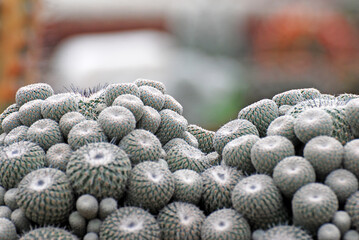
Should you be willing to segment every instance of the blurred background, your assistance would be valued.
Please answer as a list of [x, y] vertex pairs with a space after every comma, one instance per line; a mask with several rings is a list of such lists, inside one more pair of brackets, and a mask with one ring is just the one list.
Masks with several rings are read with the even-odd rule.
[[75, 0], [0, 0], [0, 45], [0, 111], [13, 102], [16, 91], [21, 86], [36, 82], [48, 82], [58, 93], [72, 85], [83, 88], [93, 87], [105, 83], [133, 82], [137, 77], [161, 81], [166, 85], [168, 93], [177, 99], [184, 107], [184, 115], [188, 121], [209, 129], [214, 129], [234, 118], [241, 108], [263, 98], [270, 98], [277, 93], [294, 88], [315, 87], [323, 93], [359, 93], [359, 0], [298, 1], [256, 0], [218, 0], [154, 0], [150, 1], [140, 0]]

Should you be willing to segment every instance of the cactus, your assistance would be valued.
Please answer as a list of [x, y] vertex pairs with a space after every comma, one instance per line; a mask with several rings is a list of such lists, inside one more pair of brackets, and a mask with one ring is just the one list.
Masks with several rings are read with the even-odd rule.
[[134, 115], [136, 122], [140, 120], [143, 115], [144, 111], [144, 104], [139, 97], [136, 96], [131, 94], [125, 94], [118, 96], [114, 101], [112, 105], [113, 106], [121, 106], [126, 108], [131, 111], [132, 114]]

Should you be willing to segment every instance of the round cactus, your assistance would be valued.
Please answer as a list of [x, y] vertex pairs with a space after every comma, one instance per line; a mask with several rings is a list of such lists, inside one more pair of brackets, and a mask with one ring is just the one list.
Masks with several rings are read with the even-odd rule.
[[174, 147], [181, 145], [189, 146], [187, 145], [189, 145], [184, 139], [180, 138], [174, 138], [169, 141], [163, 146], [163, 151], [164, 149], [166, 153], [171, 149]]
[[4, 141], [4, 145], [9, 145], [16, 142], [25, 141], [27, 140], [27, 135], [28, 127], [24, 126], [19, 126], [13, 129], [5, 136]]
[[274, 101], [269, 99], [263, 99], [248, 106], [244, 108], [239, 112], [238, 117], [240, 119], [245, 119], [249, 121], [255, 125], [258, 130], [260, 136], [262, 137], [266, 136], [267, 129], [271, 122], [279, 116], [279, 112], [278, 107]]
[[[0, 185], [7, 189], [11, 188], [16, 187], [23, 177], [32, 171], [45, 166], [45, 153], [41, 147], [34, 143], [26, 141], [14, 143], [6, 147], [0, 149]], [[13, 170], [16, 169], [16, 171]]]
[[356, 150], [359, 149], [359, 139], [355, 139], [345, 144], [344, 149], [344, 155], [343, 164], [344, 168], [350, 171], [354, 174], [355, 174], [358, 179], [359, 177], [359, 165], [357, 164], [359, 160], [359, 152]]
[[43, 102], [41, 106], [41, 113], [44, 118], [48, 118], [58, 122], [63, 115], [69, 112], [76, 111], [78, 108], [78, 100], [73, 93], [62, 93], [61, 94], [57, 94], [49, 97], [45, 100]]
[[354, 174], [353, 175], [350, 171], [343, 169], [339, 169], [332, 171], [326, 178], [324, 183], [332, 189], [337, 196], [338, 199], [340, 203], [345, 203], [345, 202], [350, 195], [354, 193], [358, 190], [358, 181]]
[[118, 140], [120, 140], [125, 136], [135, 129], [136, 125], [136, 121], [134, 116], [131, 111], [124, 107], [118, 106], [111, 106], [113, 107], [108, 107], [99, 114], [98, 121], [99, 124], [105, 133], [110, 139], [115, 138]]
[[21, 121], [20, 120], [20, 115], [18, 111], [11, 113], [3, 119], [2, 124], [2, 128], [5, 133], [8, 133], [15, 128], [22, 125]]
[[313, 109], [308, 109], [299, 114], [294, 123], [294, 131], [296, 136], [301, 142], [306, 143], [314, 137], [322, 135], [331, 136], [334, 128], [332, 118], [325, 110], [318, 108], [311, 108]]
[[293, 145], [291, 141], [284, 137], [275, 135], [276, 136], [268, 136], [261, 139], [256, 142], [253, 146], [251, 150], [251, 161], [258, 173], [272, 174], [274, 168], [277, 164], [279, 162], [285, 158], [291, 156], [295, 155], [295, 150]]
[[59, 127], [58, 123], [53, 120], [49, 119], [41, 119], [36, 122], [30, 126], [27, 132], [27, 138], [28, 140], [36, 143], [41, 146], [44, 150], [47, 150], [53, 145], [64, 142], [64, 140]]
[[107, 106], [111, 106], [114, 100], [119, 96], [125, 94], [131, 94], [136, 96], [139, 97], [139, 89], [137, 85], [132, 83], [121, 83], [117, 84], [111, 84], [106, 87], [104, 94], [104, 99]]
[[98, 214], [99, 203], [95, 197], [89, 194], [84, 194], [79, 197], [76, 202], [76, 209], [79, 214], [83, 217], [88, 220], [95, 219]]
[[241, 172], [233, 168], [226, 166], [214, 166], [204, 171], [201, 175], [203, 182], [203, 191], [202, 198], [204, 206], [206, 212], [210, 213], [218, 209], [232, 207], [231, 194], [233, 189], [236, 185], [244, 176]]
[[19, 208], [15, 210], [11, 213], [10, 219], [15, 225], [18, 232], [25, 232], [29, 230], [31, 224], [29, 220], [25, 215], [25, 213], [23, 209]]
[[166, 160], [168, 164], [169, 169], [173, 172], [182, 169], [186, 169], [193, 170], [199, 173], [203, 171], [210, 166], [208, 162], [204, 161], [205, 155], [200, 150], [193, 147], [187, 144], [188, 145], [182, 144], [179, 145], [174, 147], [170, 149], [167, 153]]
[[351, 99], [345, 107], [345, 114], [346, 120], [349, 124], [353, 132], [354, 136], [359, 137], [359, 99], [353, 99], [352, 101]]
[[233, 120], [229, 122], [223, 126], [218, 130], [216, 132], [213, 138], [213, 146], [216, 151], [220, 154], [222, 154], [223, 149], [227, 143], [228, 143], [234, 139], [244, 135], [250, 134], [259, 135], [257, 128], [250, 122], [248, 120], [242, 119], [236, 119], [238, 120]]
[[301, 93], [303, 98], [305, 99], [303, 100], [308, 100], [312, 99], [319, 98], [321, 95], [320, 91], [314, 88], [304, 88], [300, 89], [298, 89]]
[[260, 228], [265, 229], [274, 224], [278, 224], [287, 220], [287, 214], [285, 209], [284, 209], [282, 196], [279, 190], [275, 185], [271, 177], [263, 174], [255, 174], [241, 180], [239, 182], [232, 191], [231, 197], [234, 209], [241, 213], [247, 219], [254, 230]]
[[175, 190], [175, 186], [174, 179], [171, 172], [166, 168], [156, 162], [146, 161], [135, 166], [131, 171], [128, 182], [127, 187], [127, 199], [131, 205], [138, 206], [148, 210], [153, 213], [156, 213], [167, 204], [170, 200]]
[[340, 168], [343, 161], [344, 149], [342, 145], [339, 141], [332, 137], [326, 136], [319, 136], [312, 139], [305, 145], [303, 154], [306, 159], [311, 163], [315, 170], [316, 174], [319, 179], [324, 179], [326, 175], [327, 175], [334, 170]]
[[115, 145], [108, 143], [90, 143], [80, 148], [72, 154], [67, 165], [66, 175], [67, 173], [74, 189], [79, 194], [90, 194], [100, 199], [107, 197], [112, 197], [119, 200], [123, 195], [127, 179], [131, 169], [130, 161], [125, 152]]
[[78, 112], [84, 116], [89, 120], [96, 120], [101, 111], [105, 109], [107, 105], [106, 106], [105, 99], [105, 90], [102, 86], [98, 86], [98, 87], [75, 91], [75, 94], [78, 99]]
[[51, 86], [45, 83], [34, 83], [36, 84], [31, 84], [20, 88], [17, 90], [15, 98], [16, 100], [17, 105], [20, 107], [24, 104], [30, 101], [37, 99], [42, 99], [42, 100], [46, 99], [54, 94], [54, 92]]
[[298, 89], [293, 89], [295, 90], [291, 90], [280, 93], [274, 96], [272, 99], [278, 106], [279, 107], [283, 105], [290, 105], [292, 106], [297, 104], [298, 103], [303, 101], [304, 99], [302, 94], [300, 90]]
[[350, 230], [346, 232], [343, 236], [343, 240], [355, 240], [359, 239], [359, 235], [358, 231], [354, 230]]
[[159, 90], [153, 87], [144, 85], [140, 87], [139, 86], [140, 98], [144, 104], [144, 105], [149, 106], [159, 111], [163, 108], [165, 101], [165, 97], [163, 93]]
[[160, 226], [162, 235], [162, 239], [180, 240], [184, 239], [201, 240], [201, 231], [202, 225], [205, 219], [205, 215], [203, 213], [198, 207], [194, 205], [189, 203], [179, 202], [174, 202], [169, 204], [161, 210], [157, 217], [157, 220]]
[[165, 110], [160, 111], [161, 121], [158, 129], [156, 133], [157, 136], [163, 145], [173, 138], [182, 137], [187, 128], [188, 123], [187, 121], [184, 117], [173, 111], [168, 109], [163, 109]]
[[298, 139], [295, 134], [294, 130], [294, 126], [295, 118], [292, 118], [294, 117], [288, 115], [284, 115], [279, 117], [272, 121], [267, 130], [267, 134], [268, 136], [272, 136], [277, 135], [285, 137], [289, 140], [295, 145], [299, 142]]
[[181, 104], [175, 99], [170, 95], [166, 94], [163, 96], [165, 97], [165, 101], [163, 107], [163, 109], [169, 109], [181, 115], [183, 114], [183, 108]]
[[285, 114], [294, 106], [288, 105], [283, 105], [278, 108], [278, 112], [279, 116], [287, 115]]
[[307, 232], [300, 228], [295, 226], [279, 225], [281, 226], [275, 226], [271, 228], [264, 232], [264, 234], [260, 236], [259, 240], [263, 240], [284, 239], [308, 240], [312, 240], [313, 239]]
[[58, 224], [67, 220], [72, 210], [74, 201], [73, 191], [70, 182], [65, 173], [59, 170], [51, 168], [43, 168], [34, 171], [25, 176], [20, 182], [18, 187], [19, 191], [16, 200], [19, 207], [23, 209], [27, 218], [39, 224]]
[[4, 205], [0, 205], [0, 219], [3, 218], [9, 219], [10, 221], [12, 211], [9, 207]]
[[101, 200], [99, 204], [99, 216], [101, 220], [103, 220], [108, 216], [117, 210], [118, 206], [117, 201], [113, 198], [105, 198]]
[[16, 228], [13, 222], [8, 219], [4, 218], [0, 218], [0, 239], [7, 240], [14, 240], [18, 239], [17, 233], [16, 232]]
[[136, 207], [124, 207], [117, 210], [109, 216], [104, 220], [101, 226], [99, 235], [101, 239], [106, 240], [119, 239], [138, 240], [136, 239], [161, 240], [161, 234], [159, 225], [156, 220], [151, 214], [140, 208]]
[[325, 223], [318, 229], [317, 236], [318, 240], [340, 240], [341, 234], [339, 229], [333, 224], [329, 223]]
[[309, 183], [315, 182], [316, 178], [315, 171], [309, 161], [302, 157], [296, 156], [292, 156], [285, 158], [277, 164], [273, 171], [273, 180], [275, 184], [280, 190], [285, 197], [291, 198], [296, 191], [301, 187]]
[[253, 146], [260, 138], [256, 135], [249, 134], [237, 138], [229, 142], [224, 148], [222, 153], [223, 163], [228, 166], [237, 168], [248, 174], [254, 173], [255, 169], [251, 161], [251, 150]]
[[125, 94], [118, 96], [114, 101], [112, 105], [113, 106], [121, 106], [126, 108], [131, 111], [132, 114], [134, 115], [136, 122], [140, 120], [143, 115], [144, 111], [144, 104], [139, 97], [136, 96], [131, 94]]
[[350, 229], [351, 225], [351, 219], [349, 215], [346, 211], [339, 211], [335, 212], [332, 219], [332, 223], [337, 226], [340, 231], [342, 236]]
[[197, 139], [198, 143], [198, 147], [201, 151], [205, 153], [209, 153], [214, 151], [213, 143], [213, 139], [215, 132], [204, 129], [196, 125], [192, 124], [191, 124], [187, 126], [187, 131], [191, 134]]
[[41, 240], [52, 239], [71, 240], [77, 240], [78, 238], [74, 235], [68, 231], [62, 228], [54, 227], [40, 227], [42, 228], [37, 228], [28, 232], [19, 239], [22, 240]]
[[160, 125], [161, 121], [161, 116], [158, 111], [153, 108], [148, 106], [144, 106], [143, 109], [143, 114], [141, 118], [137, 123], [137, 128], [147, 130], [153, 133], [156, 133]]
[[139, 87], [144, 86], [149, 86], [155, 88], [161, 92], [163, 94], [167, 93], [166, 92], [166, 89], [164, 84], [158, 81], [146, 79], [136, 79], [134, 83]]
[[198, 148], [198, 142], [196, 138], [190, 133], [187, 131], [185, 131], [183, 135], [183, 139], [191, 146], [196, 147], [194, 148]]
[[0, 133], [3, 133], [2, 124], [3, 120], [9, 115], [14, 112], [20, 111], [19, 110], [19, 106], [17, 104], [13, 104], [11, 105], [5, 109], [3, 113], [0, 114]]
[[212, 213], [207, 217], [203, 223], [201, 230], [201, 240], [210, 240], [231, 239], [251, 240], [251, 232], [250, 227], [246, 219], [239, 213], [232, 209], [221, 209]]
[[87, 225], [87, 231], [88, 233], [92, 232], [98, 234], [99, 234], [100, 230], [100, 229], [102, 222], [100, 219], [96, 218], [91, 220], [90, 220]]
[[19, 207], [16, 201], [16, 198], [18, 194], [18, 188], [12, 188], [8, 190], [7, 190], [4, 196], [4, 202], [6, 206], [7, 206], [13, 211], [19, 208]]
[[42, 119], [41, 108], [44, 101], [45, 100], [38, 99], [37, 100], [33, 100], [29, 102], [26, 103], [20, 107], [18, 113], [19, 111], [20, 122], [21, 120], [22, 124], [29, 127], [30, 126], [38, 120]]
[[73, 233], [80, 237], [84, 236], [86, 232], [87, 223], [85, 218], [77, 211], [73, 211], [69, 216], [69, 220], [68, 218], [69, 225]]
[[317, 230], [321, 225], [330, 221], [333, 215], [338, 209], [339, 205], [338, 200], [334, 192], [327, 186], [323, 184], [317, 183], [309, 183], [298, 190], [294, 195], [292, 201], [292, 206], [293, 218], [294, 224], [302, 226], [305, 229], [315, 234]]
[[70, 131], [75, 125], [87, 119], [79, 112], [68, 112], [62, 116], [59, 122], [59, 126], [62, 133], [65, 138], [67, 138]]
[[46, 162], [49, 167], [56, 168], [60, 170], [65, 172], [69, 159], [73, 152], [71, 148], [68, 144], [62, 143], [58, 143], [60, 144], [56, 144], [49, 148], [47, 152], [46, 153]]
[[173, 196], [173, 201], [188, 202], [194, 204], [198, 204], [201, 198], [204, 187], [203, 186], [203, 181], [200, 175], [196, 172], [192, 170], [185, 169], [181, 169], [174, 172], [173, 174], [175, 185], [175, 190]]
[[358, 232], [359, 228], [359, 191], [357, 191], [349, 197], [346, 202], [344, 208], [346, 212], [350, 215], [352, 223], [352, 225]]
[[131, 132], [121, 139], [119, 146], [122, 150], [124, 150], [130, 159], [132, 164], [135, 165], [141, 162], [146, 161], [157, 161], [160, 157], [162, 149], [161, 144], [157, 137], [155, 135], [148, 131], [140, 129], [136, 129]]
[[79, 123], [73, 127], [70, 131], [68, 135], [68, 143], [74, 151], [75, 150], [76, 150], [87, 144], [91, 143], [102, 142], [107, 142], [107, 137], [104, 132], [100, 126], [96, 121], [92, 120], [84, 120]]

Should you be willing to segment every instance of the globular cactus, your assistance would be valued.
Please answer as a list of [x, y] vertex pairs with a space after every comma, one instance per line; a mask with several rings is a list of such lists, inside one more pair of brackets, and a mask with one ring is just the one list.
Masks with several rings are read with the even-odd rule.
[[91, 220], [96, 218], [98, 214], [99, 203], [95, 197], [89, 194], [84, 194], [79, 197], [76, 202], [76, 209], [79, 214], [87, 220]]
[[292, 203], [293, 221], [295, 225], [300, 225], [305, 229], [315, 234], [321, 225], [330, 221], [332, 217], [339, 207], [339, 203], [337, 198], [334, 192], [327, 186], [323, 184], [319, 183], [309, 183], [298, 190], [293, 196]]
[[359, 139], [354, 139], [356, 140], [353, 140], [344, 145], [344, 152], [343, 167], [353, 173], [358, 179], [359, 177], [359, 165], [357, 164], [359, 160], [359, 153], [357, 150], [359, 147]]
[[359, 200], [359, 191], [357, 191], [349, 197], [346, 202], [344, 208], [351, 218], [352, 225], [358, 232], [359, 228], [359, 204], [358, 206]]
[[272, 121], [267, 130], [267, 136], [272, 136], [277, 135], [285, 137], [289, 140], [295, 145], [299, 142], [294, 130], [294, 126], [295, 118], [292, 118], [294, 117], [288, 115], [284, 115], [279, 117]]
[[140, 78], [141, 79], [137, 79], [133, 82], [139, 87], [144, 86], [149, 86], [155, 88], [161, 92], [162, 94], [166, 94], [166, 89], [165, 85], [161, 82], [153, 80], [148, 79], [144, 79]]
[[136, 127], [139, 129], [142, 129], [147, 130], [153, 133], [156, 133], [160, 125], [161, 121], [161, 116], [158, 111], [153, 108], [149, 106], [144, 106], [143, 109], [143, 114], [141, 118], [137, 123]]
[[171, 172], [167, 169], [162, 166], [157, 162], [145, 161], [137, 165], [132, 169], [128, 180], [127, 189], [127, 200], [131, 205], [141, 207], [148, 210], [153, 213], [156, 213], [167, 204], [170, 200], [175, 190], [175, 186], [174, 179]]
[[62, 228], [58, 227], [41, 227], [32, 230], [23, 235], [20, 239], [21, 240], [39, 240], [52, 239], [71, 240], [77, 240], [78, 238], [70, 232]]
[[318, 108], [311, 108], [313, 109], [308, 109], [299, 114], [294, 123], [294, 131], [296, 136], [301, 142], [306, 143], [314, 137], [323, 135], [330, 136], [332, 135], [334, 127], [331, 115], [328, 114], [325, 110]]
[[148, 131], [140, 129], [135, 129], [124, 137], [122, 139], [119, 144], [119, 147], [124, 150], [130, 159], [132, 164], [135, 165], [141, 162], [146, 161], [157, 161], [160, 157], [162, 149], [161, 143], [156, 136], [152, 133]]
[[11, 113], [3, 119], [2, 124], [1, 126], [3, 131], [6, 133], [8, 133], [15, 128], [22, 125], [20, 118], [20, 115], [18, 111]]
[[67, 165], [66, 174], [67, 174], [76, 193], [81, 194], [90, 194], [99, 199], [108, 197], [112, 197], [119, 200], [124, 194], [126, 184], [131, 168], [130, 160], [125, 152], [115, 145], [108, 143], [90, 143], [80, 148], [72, 154]]
[[140, 98], [144, 104], [144, 105], [149, 106], [157, 110], [157, 111], [161, 111], [164, 105], [165, 101], [165, 97], [163, 93], [159, 90], [153, 87], [144, 85], [139, 87]]
[[251, 161], [251, 150], [253, 146], [260, 138], [257, 135], [249, 134], [237, 138], [229, 142], [224, 148], [222, 153], [223, 163], [228, 166], [236, 168], [248, 174], [254, 173], [256, 171]]
[[196, 172], [192, 170], [185, 169], [181, 169], [174, 172], [173, 175], [175, 186], [175, 190], [173, 194], [173, 201], [188, 202], [197, 205], [199, 202], [201, 198], [204, 189], [202, 177]]
[[215, 166], [208, 169], [201, 174], [203, 185], [202, 201], [206, 212], [210, 213], [218, 209], [224, 208], [228, 208], [232, 207], [231, 194], [233, 189], [240, 180], [244, 178], [243, 173], [233, 168], [226, 166]]
[[307, 240], [311, 240], [313, 239], [310, 234], [309, 234], [304, 230], [299, 227], [288, 225], [278, 225], [280, 226], [275, 226], [269, 229], [262, 234], [258, 239], [259, 240], [272, 240], [276, 239], [280, 240], [285, 239]]
[[282, 160], [287, 157], [295, 155], [295, 150], [293, 145], [291, 141], [284, 137], [275, 135], [273, 136], [269, 136], [262, 138], [256, 142], [253, 146], [251, 150], [251, 161], [254, 167], [258, 173], [265, 173], [271, 175], [275, 166]]
[[272, 99], [278, 106], [279, 107], [283, 105], [291, 105], [291, 106], [295, 105], [300, 102], [304, 101], [304, 98], [301, 92], [301, 90], [297, 89], [293, 89], [295, 90], [289, 90], [278, 94], [273, 97]]
[[70, 131], [75, 125], [85, 120], [86, 120], [85, 116], [78, 112], [68, 112], [62, 116], [59, 122], [59, 126], [62, 133], [65, 138], [67, 139]]
[[205, 219], [205, 216], [201, 210], [195, 205], [189, 203], [179, 202], [172, 202], [162, 209], [157, 216], [157, 220], [160, 226], [162, 239], [166, 239], [181, 240], [185, 239], [200, 240], [201, 238], [201, 231], [202, 225]]
[[249, 225], [247, 221], [241, 214], [236, 211], [232, 209], [221, 209], [212, 213], [207, 217], [203, 223], [201, 230], [201, 240], [213, 240], [228, 239], [232, 239], [251, 240], [251, 230]]
[[63, 115], [69, 112], [76, 111], [77, 111], [78, 107], [78, 100], [74, 94], [70, 93], [63, 93], [59, 94], [56, 94], [47, 98], [47, 99], [42, 102], [41, 109], [41, 114], [44, 118], [48, 118], [58, 122]]
[[25, 176], [20, 182], [18, 187], [19, 191], [16, 200], [19, 207], [23, 209], [27, 218], [39, 224], [59, 224], [65, 222], [73, 208], [74, 198], [74, 194], [69, 180], [65, 173], [59, 170], [51, 168], [43, 168], [34, 171]]
[[118, 96], [114, 101], [112, 105], [113, 106], [121, 106], [126, 108], [131, 111], [131, 112], [134, 116], [137, 123], [140, 120], [144, 113], [144, 104], [139, 97], [136, 96], [131, 94], [125, 94]]
[[[16, 142], [6, 147], [0, 149], [0, 185], [7, 189], [11, 188], [16, 187], [23, 177], [32, 171], [36, 170], [39, 168], [45, 167], [45, 153], [43, 149], [38, 145], [34, 143], [26, 141]], [[16, 169], [16, 171], [13, 170]]]
[[13, 222], [8, 219], [4, 218], [0, 218], [0, 239], [7, 240], [14, 240], [18, 239], [17, 233], [16, 232], [16, 228]]
[[29, 127], [30, 126], [35, 122], [38, 120], [42, 119], [43, 117], [41, 113], [42, 103], [43, 105], [44, 100], [40, 99], [36, 99], [26, 103], [20, 107], [18, 113], [19, 111], [20, 122], [21, 120], [22, 124]]
[[107, 106], [111, 106], [114, 100], [119, 96], [123, 94], [130, 94], [134, 95], [138, 97], [140, 96], [139, 91], [139, 89], [137, 85], [133, 83], [119, 83], [117, 84], [111, 84], [106, 87], [104, 91], [104, 100], [107, 105]]
[[34, 83], [36, 84], [31, 84], [20, 88], [17, 90], [15, 98], [16, 102], [16, 104], [20, 107], [24, 104], [30, 101], [37, 99], [42, 99], [42, 100], [46, 99], [54, 94], [54, 92], [52, 88], [49, 84], [43, 83]]
[[341, 234], [339, 229], [333, 224], [329, 223], [325, 223], [318, 229], [317, 236], [318, 240], [340, 240], [341, 238]]
[[21, 125], [23, 126], [19, 126], [11, 130], [5, 137], [3, 143], [5, 145], [9, 145], [16, 142], [26, 141], [27, 139], [27, 135], [28, 127]]
[[56, 168], [60, 170], [65, 172], [69, 159], [73, 152], [71, 148], [68, 144], [64, 143], [58, 143], [60, 144], [56, 144], [51, 147], [50, 147], [46, 153], [46, 162], [49, 167]]
[[166, 94], [163, 96], [165, 97], [165, 101], [162, 109], [169, 109], [181, 115], [183, 114], [183, 108], [181, 104], [174, 98], [170, 95]]
[[198, 143], [198, 147], [202, 152], [207, 153], [214, 151], [213, 143], [213, 139], [215, 132], [204, 129], [198, 126], [193, 124], [189, 124], [187, 127], [187, 131], [191, 134], [197, 139]]
[[340, 168], [343, 161], [344, 149], [342, 145], [339, 141], [332, 137], [326, 136], [317, 136], [309, 141], [305, 146], [303, 156], [311, 163], [315, 170], [317, 175], [318, 179], [323, 179], [331, 172], [336, 169]]
[[30, 141], [36, 143], [41, 146], [44, 150], [47, 150], [52, 146], [56, 144], [64, 142], [64, 139], [61, 132], [59, 125], [56, 121], [49, 119], [42, 119], [37, 121], [29, 127], [26, 138]]
[[271, 122], [279, 116], [279, 112], [278, 107], [274, 101], [269, 99], [263, 99], [248, 106], [244, 108], [239, 112], [238, 117], [240, 119], [245, 119], [249, 121], [255, 125], [258, 130], [259, 134], [261, 137], [265, 137], [267, 132], [267, 129]]
[[228, 143], [238, 137], [249, 134], [259, 135], [257, 128], [250, 122], [248, 120], [242, 119], [236, 119], [238, 120], [233, 120], [229, 122], [216, 131], [213, 138], [213, 146], [216, 151], [220, 154], [222, 154], [223, 149], [227, 143]]
[[99, 235], [101, 239], [106, 240], [119, 239], [138, 240], [136, 239], [161, 240], [161, 234], [159, 225], [156, 220], [151, 214], [140, 208], [136, 207], [124, 207], [117, 210], [106, 218], [101, 225], [100, 231]]

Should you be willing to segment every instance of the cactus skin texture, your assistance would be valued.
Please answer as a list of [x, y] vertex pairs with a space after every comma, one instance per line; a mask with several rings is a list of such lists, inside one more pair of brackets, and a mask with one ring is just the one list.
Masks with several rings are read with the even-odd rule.
[[90, 194], [99, 199], [108, 197], [112, 197], [119, 200], [124, 194], [126, 182], [131, 169], [130, 160], [125, 152], [115, 145], [108, 143], [91, 143], [82, 147], [73, 153], [68, 162], [66, 173], [68, 176], [76, 193], [81, 194]]
[[69, 113], [67, 112], [77, 111], [78, 107], [78, 100], [73, 93], [63, 93], [61, 94], [57, 94], [49, 97], [45, 100], [43, 102], [41, 106], [41, 113], [44, 118], [48, 118], [58, 122], [64, 114]]
[[50, 147], [56, 144], [64, 142], [63, 135], [62, 137], [61, 131], [57, 122], [53, 120], [49, 119], [41, 119], [36, 122], [30, 126], [27, 132], [27, 138], [28, 140], [36, 143], [42, 147], [43, 149], [47, 151]]
[[157, 240], [161, 240], [161, 234], [159, 225], [154, 217], [149, 213], [141, 208], [135, 207], [124, 207], [117, 210], [106, 218], [103, 222], [100, 229], [99, 237], [104, 240], [121, 239], [135, 240], [140, 239]]
[[155, 88], [161, 92], [162, 94], [166, 94], [166, 89], [165, 85], [161, 82], [153, 80], [145, 79], [136, 79], [134, 83], [135, 84], [139, 87], [144, 86], [149, 86]]
[[349, 197], [346, 202], [344, 208], [346, 212], [350, 215], [352, 223], [352, 225], [358, 232], [359, 230], [359, 191], [357, 191]]
[[291, 106], [295, 105], [300, 102], [304, 101], [303, 95], [299, 89], [293, 89], [295, 90], [291, 90], [280, 93], [274, 96], [272, 99], [278, 106], [279, 107], [281, 107], [283, 105], [291, 105]]
[[191, 134], [197, 139], [198, 143], [198, 147], [201, 151], [205, 153], [209, 153], [214, 151], [213, 143], [213, 139], [215, 132], [204, 129], [196, 125], [192, 124], [191, 124], [187, 126], [187, 131]]
[[267, 132], [267, 129], [271, 122], [279, 116], [279, 112], [278, 107], [274, 101], [269, 99], [263, 99], [244, 108], [239, 112], [238, 117], [240, 119], [245, 119], [249, 121], [255, 125], [258, 130], [259, 134], [261, 137], [265, 137]]
[[[45, 153], [43, 149], [38, 145], [34, 143], [26, 141], [21, 142], [17, 142], [3, 148], [0, 148], [0, 185], [7, 189], [11, 188], [16, 187], [23, 177], [29, 173], [39, 168], [45, 167]], [[13, 170], [16, 169], [16, 171]]]
[[202, 225], [205, 219], [205, 215], [203, 213], [198, 207], [194, 205], [189, 203], [177, 202], [172, 202], [162, 209], [158, 215], [157, 220], [160, 226], [162, 235], [162, 239], [183, 240], [201, 240], [201, 231]]
[[121, 83], [117, 84], [111, 84], [106, 87], [104, 94], [104, 100], [107, 106], [111, 106], [114, 100], [119, 96], [123, 94], [130, 94], [134, 95], [138, 97], [140, 96], [138, 86], [133, 83]]
[[127, 199], [130, 204], [134, 206], [138, 206], [148, 210], [152, 213], [156, 213], [167, 204], [170, 200], [175, 190], [175, 186], [174, 179], [171, 172], [160, 164], [156, 162], [146, 161], [135, 166], [131, 171], [128, 181], [127, 188]]
[[359, 139], [354, 139], [356, 140], [353, 140], [344, 145], [344, 155], [343, 164], [344, 168], [355, 174], [356, 177], [359, 178], [359, 166], [357, 163], [359, 160], [359, 153], [357, 150], [359, 147]]
[[144, 104], [144, 105], [149, 106], [159, 111], [163, 108], [165, 101], [165, 97], [163, 93], [159, 90], [150, 86], [141, 86], [140, 88], [139, 86], [140, 98]]
[[18, 239], [17, 233], [16, 232], [16, 228], [13, 222], [8, 219], [0, 217], [0, 239], [5, 240], [14, 240]]
[[295, 225], [300, 225], [305, 229], [313, 233], [316, 233], [319, 227], [323, 224], [330, 221], [334, 213], [338, 210], [339, 204], [338, 200], [334, 192], [327, 186], [323, 184], [319, 183], [309, 183], [298, 190], [294, 195], [292, 201], [293, 220]]
[[143, 109], [143, 114], [141, 118], [137, 123], [136, 127], [139, 129], [142, 129], [147, 130], [153, 133], [156, 133], [160, 125], [161, 121], [161, 116], [158, 111], [153, 108], [149, 106], [144, 106]]
[[293, 143], [293, 145], [296, 145], [299, 141], [295, 134], [294, 130], [294, 126], [295, 118], [292, 118], [294, 117], [288, 115], [284, 115], [279, 117], [272, 121], [267, 130], [267, 136], [272, 136], [277, 135], [285, 137]]
[[224, 208], [228, 208], [232, 207], [231, 194], [233, 189], [240, 180], [244, 178], [244, 176], [242, 172], [230, 167], [226, 166], [215, 166], [208, 169], [201, 174], [204, 190], [202, 196], [203, 204], [206, 212], [210, 213], [218, 209]]
[[29, 102], [26, 103], [19, 108], [19, 112], [20, 120], [22, 123], [24, 125], [29, 127], [30, 126], [35, 122], [38, 120], [42, 119], [43, 117], [41, 113], [41, 108], [44, 101], [45, 100], [38, 99], [37, 100], [33, 100]]
[[254, 167], [258, 173], [265, 173], [271, 175], [275, 166], [282, 160], [287, 157], [295, 155], [295, 151], [294, 146], [291, 141], [284, 137], [275, 135], [276, 136], [269, 136], [262, 138], [256, 142], [253, 146], [251, 150], [251, 161]]
[[20, 88], [17, 90], [15, 98], [16, 100], [17, 105], [20, 107], [24, 104], [28, 102], [36, 99], [40, 99], [44, 100], [53, 95], [54, 93], [53, 89], [52, 88], [49, 84], [43, 83], [34, 83], [36, 84], [31, 84]]
[[263, 174], [254, 174], [239, 181], [232, 191], [231, 197], [234, 209], [241, 213], [247, 219], [253, 230], [259, 229], [260, 228], [265, 229], [274, 224], [278, 224], [287, 220], [287, 214], [283, 204], [282, 196], [279, 190], [275, 185], [271, 177]]
[[204, 189], [203, 185], [203, 181], [200, 175], [196, 172], [192, 170], [185, 169], [181, 169], [174, 172], [173, 175], [175, 183], [175, 190], [173, 196], [174, 201], [187, 202], [197, 205], [199, 202], [201, 198]]
[[72, 210], [74, 201], [73, 191], [69, 180], [65, 173], [57, 169], [49, 168], [43, 168], [32, 172], [25, 176], [20, 182], [18, 187], [19, 191], [16, 200], [19, 207], [23, 209], [27, 218], [39, 224], [59, 224], [67, 220], [69, 215]]
[[232, 209], [220, 209], [210, 214], [205, 220], [202, 226], [201, 233], [201, 240], [213, 240], [228, 239], [232, 239], [251, 240], [251, 232], [250, 227], [246, 219], [239, 213]]
[[301, 187], [309, 183], [315, 182], [316, 178], [315, 171], [309, 161], [302, 157], [296, 156], [291, 156], [284, 159], [278, 163], [274, 169], [273, 174], [273, 180], [276, 185], [280, 190], [285, 197], [291, 198], [296, 191]]
[[22, 240], [47, 240], [51, 239], [66, 240], [78, 240], [78, 238], [67, 230], [57, 227], [40, 227], [42, 228], [37, 228], [29, 232], [28, 232], [19, 239]]
[[264, 232], [264, 234], [258, 239], [261, 240], [271, 240], [275, 239], [282, 240], [288, 239], [303, 240], [312, 240], [313, 238], [304, 230], [300, 228], [295, 226], [285, 225], [281, 225], [279, 226], [275, 226], [271, 228]]
[[65, 138], [68, 138], [68, 135], [71, 129], [77, 124], [87, 119], [79, 112], [68, 112], [62, 116], [59, 122], [59, 126], [62, 133]]
[[324, 179], [328, 174], [336, 169], [340, 168], [342, 164], [344, 155], [344, 149], [342, 145], [339, 141], [332, 137], [326, 136], [319, 136], [312, 139], [305, 145], [304, 150], [303, 156], [310, 162], [316, 171], [317, 179]]
[[112, 105], [113, 106], [121, 106], [126, 108], [131, 111], [132, 114], [134, 115], [136, 122], [140, 120], [143, 115], [144, 111], [144, 104], [141, 100], [141, 99], [131, 94], [125, 94], [118, 96], [114, 101]]
[[224, 148], [222, 153], [223, 163], [228, 166], [236, 168], [243, 171], [245, 173], [250, 174], [256, 171], [251, 161], [251, 150], [254, 144], [260, 139], [257, 135], [253, 135], [249, 134], [250, 135], [245, 135], [237, 138], [228, 143]]
[[233, 120], [227, 123], [218, 130], [215, 133], [213, 139], [213, 146], [216, 151], [221, 155], [222, 155], [223, 148], [224, 148], [226, 144], [238, 137], [249, 134], [259, 135], [257, 128], [250, 122], [248, 120], [242, 119], [236, 119], [238, 120]]

